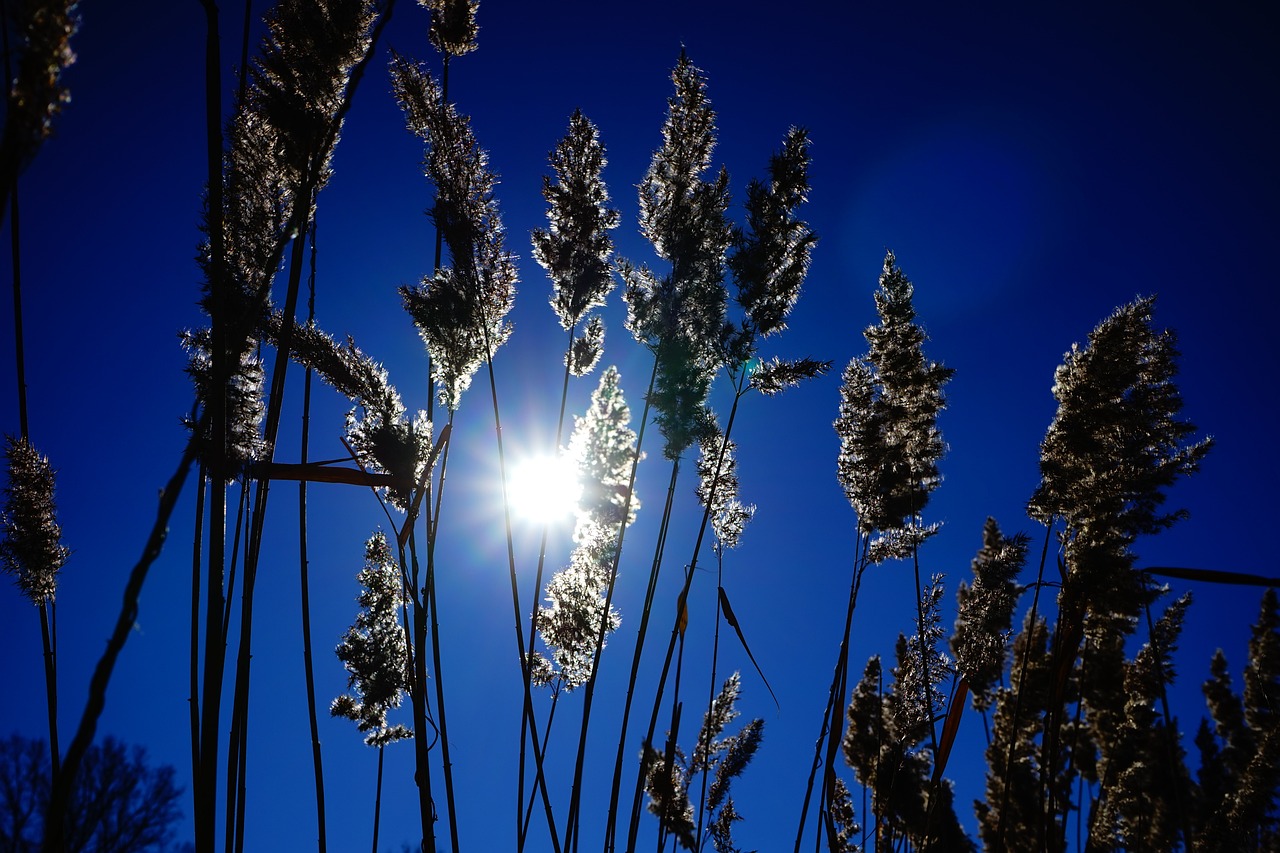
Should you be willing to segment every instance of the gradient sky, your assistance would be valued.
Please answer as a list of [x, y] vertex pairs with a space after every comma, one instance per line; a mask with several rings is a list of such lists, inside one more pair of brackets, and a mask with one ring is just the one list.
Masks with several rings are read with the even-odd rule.
[[[1277, 512], [1274, 419], [1265, 382], [1275, 373], [1276, 243], [1280, 228], [1280, 58], [1275, 17], [1234, 4], [921, 4], [664, 0], [538, 4], [484, 0], [478, 51], [454, 63], [450, 91], [501, 175], [498, 197], [521, 274], [512, 339], [494, 360], [508, 450], [514, 456], [544, 451], [553, 439], [563, 336], [547, 303], [549, 280], [530, 258], [528, 232], [545, 222], [540, 184], [549, 151], [578, 107], [598, 125], [610, 159], [604, 176], [622, 216], [617, 251], [637, 263], [654, 257], [637, 231], [635, 189], [656, 146], [680, 46], [707, 75], [736, 206], [793, 123], [813, 136], [812, 198], [804, 213], [822, 239], [788, 332], [766, 343], [762, 354], [835, 360], [833, 374], [773, 399], [748, 398], [735, 427], [743, 500], [759, 507], [740, 549], [726, 560], [726, 587], [755, 654], [782, 703], [777, 710], [736, 642], [722, 643], [721, 671], [743, 670], [743, 719], [765, 718], [762, 750], [736, 787], [739, 844], [768, 851], [791, 844], [839, 638], [852, 558], [855, 518], [834, 477], [839, 368], [866, 349], [861, 330], [876, 319], [871, 295], [887, 248], [913, 282], [929, 355], [957, 370], [940, 424], [950, 448], [927, 518], [944, 526], [922, 553], [922, 570], [947, 573], [946, 627], [988, 515], [1041, 541], [1024, 505], [1038, 481], [1038, 444], [1053, 415], [1052, 376], [1065, 351], [1119, 304], [1155, 292], [1158, 324], [1179, 331], [1186, 417], [1218, 441], [1200, 473], [1170, 494], [1191, 519], [1138, 545], [1140, 562], [1277, 574], [1264, 529]], [[59, 471], [58, 502], [70, 558], [58, 593], [60, 722], [65, 746], [79, 720], [87, 683], [154, 514], [157, 492], [179, 460], [192, 395], [176, 333], [201, 324], [196, 256], [204, 169], [203, 12], [197, 0], [85, 4], [66, 113], [21, 183], [24, 320], [33, 441]], [[419, 140], [407, 133], [384, 72], [386, 48], [434, 63], [423, 9], [401, 0], [345, 127], [319, 207], [318, 323], [384, 362], [410, 408], [426, 407], [423, 349], [394, 289], [430, 271], [432, 239]], [[520, 688], [487, 391], [477, 384], [459, 410], [440, 545], [441, 630], [463, 844], [469, 850], [510, 850]], [[295, 490], [275, 491], [256, 601], [247, 849], [305, 849], [315, 833], [299, 624]], [[189, 483], [113, 681], [99, 731], [141, 744], [189, 785], [187, 682], [193, 483]], [[364, 539], [386, 519], [363, 489], [311, 487], [313, 627], [320, 704], [344, 690], [345, 674], [331, 650], [354, 617]], [[616, 600], [624, 622], [604, 654], [586, 784], [608, 787], [622, 692], [668, 472], [654, 437], [640, 471], [641, 516], [627, 538]], [[1198, 688], [1218, 647], [1239, 673], [1261, 590], [1174, 583], [1193, 591], [1173, 698], [1187, 747], [1205, 707]], [[0, 589], [1, 734], [46, 732], [38, 619], [15, 589]], [[321, 719], [332, 850], [367, 846], [376, 758], [347, 720]], [[867, 573], [854, 626], [853, 668], [912, 628], [914, 583], [907, 566], [883, 565]], [[657, 662], [697, 521], [691, 465], [683, 476], [646, 661]], [[388, 748], [381, 846], [396, 850], [418, 831], [410, 745]], [[617, 364], [637, 418], [651, 357], [626, 333], [618, 291], [609, 299], [604, 364]], [[982, 719], [967, 713], [950, 768], [963, 824], [975, 827], [968, 803], [982, 792]], [[716, 584], [711, 574], [694, 582], [686, 676], [703, 696]], [[338, 458], [345, 400], [323, 389], [314, 401], [311, 458]], [[0, 431], [19, 431], [12, 347], [0, 376]], [[525, 523], [515, 533], [523, 597], [530, 597], [538, 531]], [[580, 696], [562, 698], [553, 752], [571, 752]], [[300, 373], [295, 375], [278, 460], [295, 460]], [[223, 11], [228, 92], [239, 43], [238, 12]], [[604, 804], [588, 799], [582, 829], [588, 850], [599, 836]], [[599, 373], [571, 386], [570, 411], [582, 411]], [[562, 818], [568, 789], [562, 754], [553, 780]], [[568, 556], [567, 529], [552, 537], [551, 567]], [[2, 299], [0, 329], [12, 330], [12, 302]], [[728, 411], [723, 384], [712, 402]]]

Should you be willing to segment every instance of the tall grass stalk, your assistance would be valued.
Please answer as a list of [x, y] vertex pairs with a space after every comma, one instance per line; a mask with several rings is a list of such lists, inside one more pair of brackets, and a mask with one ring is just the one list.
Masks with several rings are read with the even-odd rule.
[[[311, 740], [317, 814], [317, 848], [320, 853], [325, 853], [327, 845], [322, 755], [318, 729], [311, 636], [307, 494], [308, 483], [303, 479], [299, 484], [299, 554], [301, 621], [305, 688], [305, 696]], [[311, 400], [313, 369], [307, 366], [304, 375], [303, 400], [299, 458], [302, 465], [308, 464]], [[310, 266], [308, 286], [308, 326], [315, 323], [315, 305], [317, 248], [316, 243], [317, 223], [313, 216], [310, 231]], [[382, 750], [379, 746], [379, 793], [381, 788]], [[376, 851], [377, 820], [375, 816], [374, 845]]]
[[[724, 431], [711, 486], [680, 592], [677, 598], [676, 613], [661, 673], [654, 692], [653, 707], [643, 744], [647, 747], [652, 745], [671, 662], [678, 643], [681, 653], [677, 662], [676, 684], [673, 690], [671, 727], [664, 752], [665, 765], [669, 773], [678, 733], [679, 679], [683, 656], [683, 637], [687, 621], [687, 607], [688, 597], [697, 567], [698, 557], [715, 501], [716, 490], [721, 487], [721, 478], [726, 452], [740, 402], [748, 389], [744, 370], [738, 373], [733, 401]], [[627, 849], [633, 851], [638, 830], [646, 769], [642, 761], [638, 767], [629, 823]]]
[[[20, 433], [22, 439], [30, 447], [30, 436], [25, 368], [25, 351], [21, 293], [21, 274], [19, 184], [16, 174], [12, 180], [10, 200], [10, 226], [14, 323], [14, 342], [16, 358], [16, 383]], [[58, 733], [57, 712], [58, 707], [57, 684], [56, 623], [51, 614], [56, 605], [51, 599], [42, 597], [35, 601], [40, 627], [45, 685], [47, 719], [52, 776], [56, 778], [60, 770], [61, 758]], [[13, 78], [8, 68], [9, 60], [7, 32], [6, 27], [5, 50], [6, 80]]]
[[[595, 642], [591, 672], [585, 687], [582, 718], [578, 741], [564, 850], [576, 850], [582, 778], [585, 766], [586, 747], [596, 684], [601, 662], [607, 628], [607, 620], [602, 620]], [[612, 604], [624, 542], [632, 505], [639, 462], [643, 454], [643, 444], [658, 367], [655, 359], [647, 389], [636, 444], [636, 451], [629, 476], [627, 495], [619, 527], [616, 549], [605, 594], [604, 611], [607, 615]], [[625, 745], [625, 733], [641, 646], [638, 638], [623, 713], [622, 730], [616, 755], [605, 829], [604, 849], [613, 850], [621, 776]], [[646, 603], [641, 612], [641, 632], [647, 623], [651, 597], [646, 593]], [[667, 495], [667, 507], [671, 502], [676, 471], [672, 470], [672, 482]], [[650, 588], [654, 580], [651, 575]]]
[[[1016, 743], [1011, 741], [1005, 757], [1002, 777], [1005, 781], [997, 822], [997, 845], [1003, 847], [1008, 829], [1005, 819], [1009, 809], [1009, 799], [1011, 787], [1007, 782], [1011, 777], [1014, 750]], [[1044, 572], [1053, 527], [1046, 527], [1045, 537], [1035, 583], [1031, 606], [1025, 623], [1032, 627], [1028, 630], [1034, 631], [1038, 614], [1040, 593], [1044, 583]], [[1023, 654], [1015, 697], [1012, 730], [1017, 732], [1024, 702], [1024, 692], [1027, 682], [1027, 673], [1031, 655]]]
[[[523, 685], [523, 708], [528, 720], [530, 735], [533, 740], [535, 759], [539, 778], [535, 782], [540, 788], [544, 801], [549, 833], [555, 853], [561, 851], [556, 841], [557, 835], [553, 814], [542, 771], [543, 756], [537, 741], [536, 721], [533, 716], [530, 670], [530, 661], [525, 655], [525, 645], [522, 626], [523, 618], [518, 587], [505, 455], [496, 381], [492, 358], [492, 344], [489, 334], [489, 322], [482, 322], [481, 328], [485, 351], [485, 363], [489, 381], [495, 428], [495, 433], [503, 509], [503, 517], [514, 614], [517, 654], [521, 662]], [[521, 739], [522, 750], [525, 739], [522, 732]], [[442, 738], [444, 733], [442, 708]], [[454, 850], [459, 850], [455, 840]], [[447, 738], [445, 748], [447, 757]]]
[[193, 779], [200, 779], [200, 692], [199, 688], [200, 660], [200, 615], [202, 568], [204, 552], [204, 514], [207, 489], [212, 488], [205, 465], [202, 461], [198, 466], [195, 515], [192, 550], [192, 575], [190, 620], [189, 705], [191, 747], [191, 764]]
[[[614, 247], [608, 232], [619, 224], [619, 212], [608, 207], [609, 197], [601, 172], [608, 161], [596, 127], [576, 109], [569, 121], [568, 131], [547, 156], [555, 177], [544, 176], [542, 194], [547, 203], [547, 229], [535, 229], [531, 235], [534, 259], [545, 269], [552, 283], [550, 304], [562, 328], [567, 332], [560, 403], [552, 453], [559, 454], [563, 437], [569, 377], [586, 375], [597, 365], [603, 350], [603, 323], [597, 315], [589, 320], [580, 338], [577, 330], [592, 310], [602, 305], [616, 283], [609, 261]], [[524, 660], [532, 662], [538, 625], [548, 529], [544, 523], [540, 542], [530, 612], [530, 630]], [[517, 794], [517, 822], [523, 797], [526, 737], [532, 737], [537, 767], [535, 784], [541, 784], [544, 769], [535, 734], [528, 728], [534, 717], [530, 698], [522, 715]], [[523, 671], [526, 697], [531, 697], [532, 668], [526, 665]], [[521, 824], [517, 831], [518, 849], [523, 850], [526, 830]], [[541, 751], [545, 752], [550, 720]], [[553, 845], [558, 834], [552, 829]]]
[[[211, 452], [204, 461], [209, 475], [209, 554], [205, 597], [206, 605], [203, 680], [203, 690], [191, 694], [200, 697], [198, 731], [193, 731], [193, 812], [197, 853], [213, 853], [216, 834], [214, 824], [221, 697], [225, 656], [224, 592], [226, 493], [226, 411], [224, 394], [210, 393], [205, 408], [211, 431]], [[228, 377], [226, 332], [229, 280], [225, 242], [221, 67], [218, 5], [212, 0], [202, 0], [206, 20], [205, 65], [206, 184], [207, 188], [206, 228], [209, 247], [208, 272], [214, 304], [211, 316], [210, 370], [212, 388], [224, 388]], [[193, 638], [192, 683], [196, 683], [197, 643]], [[199, 551], [202, 526], [197, 523], [193, 549]]]
[[[720, 596], [718, 594], [715, 608], [709, 691], [706, 714], [710, 715], [715, 703], [721, 620], [723, 615]], [[703, 836], [703, 827], [704, 813], [707, 800], [708, 774], [703, 773], [697, 807], [698, 816], [695, 837], [701, 843]], [[717, 562], [717, 588], [723, 590], [723, 550], [717, 548], [716, 554]], [[711, 748], [711, 739], [708, 731], [700, 740], [701, 749], [705, 753], [709, 753]]]
[[[605, 850], [612, 850], [616, 835], [616, 824], [618, 801], [626, 752], [628, 727], [631, 708], [635, 695], [635, 688], [646, 637], [673, 508], [675, 489], [679, 477], [680, 461], [672, 460], [671, 472], [662, 516], [660, 520], [651, 567], [642, 608], [626, 693], [615, 761], [605, 845]], [[575, 765], [574, 804], [579, 803], [581, 780]], [[585, 761], [585, 737], [579, 744], [579, 765]], [[571, 807], [571, 819], [576, 820], [576, 808]], [[566, 841], [566, 850], [571, 849]]]
[[[434, 681], [436, 693], [440, 745], [442, 758], [442, 775], [444, 780], [451, 846], [451, 850], [460, 850], [459, 837], [446, 709], [444, 679], [441, 663], [439, 621], [439, 604], [436, 587], [436, 572], [434, 556], [434, 541], [428, 544], [426, 575], [424, 588], [425, 611], [429, 620]], [[410, 539], [410, 554], [417, 571], [416, 540]]]
[[[15, 45], [11, 43], [7, 8], [0, 15], [0, 38], [2, 42], [6, 111], [0, 150], [0, 218], [9, 211], [17, 404], [20, 436], [27, 449], [31, 448], [27, 392], [22, 295], [21, 234], [19, 174], [51, 132], [52, 119], [68, 96], [60, 84], [60, 71], [74, 59], [66, 43], [76, 27], [72, 4], [24, 4], [17, 12], [13, 21], [21, 27], [18, 75], [11, 65]], [[56, 780], [60, 772], [61, 758], [58, 731], [56, 604], [50, 596], [33, 596], [40, 624], [52, 777]], [[43, 56], [40, 48], [51, 52]]]
[[[524, 781], [526, 770], [526, 742], [530, 735], [530, 724], [534, 721], [532, 701], [532, 673], [528, 663], [534, 653], [535, 642], [546, 552], [549, 536], [549, 522], [544, 522], [540, 538], [530, 610], [528, 642], [522, 653], [526, 664], [522, 669], [522, 675], [525, 682], [524, 690], [531, 700], [522, 707], [521, 736], [517, 768], [517, 851], [523, 851], [527, 833], [528, 819], [521, 817], [525, 799], [524, 792]], [[566, 350], [560, 402], [552, 453], [558, 453], [562, 442], [570, 373], [570, 356], [574, 334], [573, 327], [568, 331], [569, 341]], [[558, 691], [554, 694], [541, 749], [534, 745], [537, 753], [534, 786], [544, 777], [543, 759], [550, 734], [555, 705], [559, 695]]]
[[[232, 810], [235, 814], [234, 832], [228, 834], [229, 849], [233, 838], [235, 853], [242, 852], [246, 803], [247, 743], [254, 594], [271, 483], [270, 476], [264, 474], [258, 478], [252, 510], [241, 591], [238, 649], [233, 692], [232, 735], [228, 756], [228, 824], [230, 829]], [[292, 246], [284, 307], [282, 313], [283, 325], [278, 339], [270, 393], [267, 398], [265, 423], [263, 436], [268, 462], [273, 458], [278, 435], [290, 358], [290, 349], [305, 258], [306, 241], [304, 236], [309, 230], [309, 214], [304, 214]], [[307, 211], [313, 210], [315, 178], [305, 175], [299, 194]], [[233, 797], [232, 785], [238, 788]]]
[[[399, 544], [398, 554], [402, 575], [410, 578], [410, 602], [412, 606], [412, 638], [409, 647], [412, 663], [412, 677], [409, 681], [415, 749], [415, 780], [418, 793], [422, 851], [432, 853], [436, 850], [435, 827], [435, 810], [432, 790], [427, 722], [429, 717], [426, 694], [427, 671], [425, 657], [427, 625], [427, 608], [422, 591], [420, 569], [416, 554], [416, 531], [410, 525], [407, 546], [413, 556], [411, 572], [406, 562], [406, 544]], [[429, 498], [426, 525], [431, 526]]]
[[[212, 416], [211, 471], [219, 486], [228, 479], [228, 414], [224, 397], [234, 362], [248, 353], [261, 331], [252, 325], [268, 303], [271, 280], [289, 239], [306, 232], [316, 193], [323, 184], [338, 130], [391, 10], [391, 0], [381, 18], [370, 6], [357, 0], [319, 10], [286, 4], [275, 13], [277, 20], [264, 42], [263, 58], [243, 75], [225, 176], [222, 162], [217, 6], [206, 0], [206, 104], [209, 176], [205, 226], [209, 243], [205, 263], [207, 279], [205, 308], [212, 321], [204, 402]], [[224, 648], [215, 641], [225, 634], [223, 576], [223, 524], [212, 525], [199, 782], [195, 786], [197, 836], [203, 852], [214, 845], [213, 813], [216, 809], [217, 762]], [[241, 634], [232, 711], [233, 739], [228, 749], [229, 786], [244, 765], [243, 734], [247, 724], [249, 647], [252, 625], [252, 597], [269, 482], [261, 478], [250, 524], [242, 592]], [[298, 239], [292, 260], [282, 329], [277, 337], [277, 356], [263, 439], [268, 453], [274, 453], [301, 268]], [[263, 223], [238, 219], [252, 191], [263, 189], [254, 182], [282, 183], [288, 206], [259, 233]], [[258, 147], [260, 135], [291, 137], [295, 162], [246, 159], [237, 147]], [[234, 256], [241, 267], [233, 271], [228, 235], [266, 252]], [[327, 19], [324, 34], [304, 49], [308, 26], [318, 22], [317, 13]], [[279, 120], [299, 106], [317, 120], [312, 124]], [[225, 518], [225, 503], [217, 497], [210, 512], [217, 519]], [[273, 173], [263, 175], [241, 174], [246, 165]], [[314, 92], [297, 89], [299, 79], [316, 85]], [[307, 64], [309, 73], [295, 74], [298, 66]], [[236, 822], [243, 824], [243, 797]], [[234, 806], [228, 797], [228, 816]]]
[[825, 767], [819, 801], [820, 816], [828, 813], [828, 796], [834, 785], [834, 764], [836, 752], [843, 730], [843, 698], [847, 691], [847, 673], [849, 654], [849, 640], [863, 573], [867, 567], [865, 556], [869, 537], [859, 526], [855, 538], [854, 568], [852, 573], [844, 626], [821, 725], [815, 744], [814, 755], [803, 798], [794, 849], [798, 853], [802, 841], [817, 770], [821, 767]]
[[63, 759], [61, 771], [53, 785], [45, 821], [46, 832], [43, 849], [47, 853], [63, 853], [63, 835], [68, 809], [71, 805], [72, 789], [81, 763], [95, 736], [99, 719], [105, 707], [107, 688], [117, 660], [135, 624], [140, 596], [150, 567], [159, 556], [168, 533], [168, 524], [196, 455], [196, 441], [192, 439], [161, 493], [156, 517], [141, 555], [131, 571], [125, 590], [121, 610], [102, 656], [95, 667], [90, 683], [86, 704], [74, 736]]

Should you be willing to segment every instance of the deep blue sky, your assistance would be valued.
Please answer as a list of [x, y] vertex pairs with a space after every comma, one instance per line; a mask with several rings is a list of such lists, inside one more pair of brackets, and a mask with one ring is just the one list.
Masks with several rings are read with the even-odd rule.
[[[813, 135], [812, 200], [804, 212], [822, 239], [789, 329], [764, 354], [835, 360], [834, 374], [774, 399], [749, 398], [736, 425], [743, 496], [759, 513], [726, 565], [726, 584], [756, 656], [782, 701], [778, 712], [735, 643], [723, 645], [721, 669], [743, 669], [743, 715], [766, 718], [764, 745], [737, 790], [740, 844], [769, 851], [791, 842], [836, 649], [852, 557], [854, 516], [834, 479], [839, 368], [866, 348], [860, 331], [875, 319], [871, 295], [887, 247], [914, 283], [930, 356], [957, 370], [940, 424], [950, 448], [928, 517], [945, 525], [923, 553], [923, 570], [947, 573], [945, 625], [988, 516], [1041, 540], [1023, 506], [1037, 483], [1037, 446], [1055, 410], [1049, 387], [1063, 353], [1117, 306], [1141, 294], [1159, 293], [1157, 322], [1180, 332], [1186, 416], [1218, 441], [1200, 474], [1171, 493], [1191, 520], [1138, 546], [1142, 563], [1276, 573], [1263, 529], [1276, 514], [1274, 432], [1267, 382], [1275, 370], [1280, 78], [1276, 21], [1265, 12], [1185, 3], [1108, 5], [683, 2], [532, 4], [486, 0], [480, 11], [480, 50], [455, 62], [450, 90], [502, 177], [498, 195], [522, 276], [512, 339], [495, 360], [507, 445], [516, 454], [549, 446], [559, 389], [561, 333], [547, 305], [548, 280], [529, 256], [528, 231], [546, 221], [539, 189], [547, 155], [576, 107], [597, 123], [610, 155], [605, 177], [622, 215], [618, 253], [638, 262], [653, 258], [637, 231], [635, 190], [657, 142], [680, 46], [707, 75], [736, 203], [793, 123]], [[74, 98], [21, 185], [24, 300], [32, 438], [60, 471], [58, 498], [70, 558], [58, 594], [61, 726], [68, 743], [131, 566], [141, 549], [160, 488], [179, 457], [192, 396], [176, 332], [199, 324], [198, 220], [203, 179], [203, 13], [197, 0], [86, 5], [67, 82]], [[429, 190], [420, 173], [421, 144], [405, 130], [384, 72], [387, 47], [434, 63], [422, 9], [402, 0], [356, 101], [319, 203], [318, 323], [384, 361], [411, 408], [427, 402], [421, 346], [394, 290], [430, 269]], [[464, 844], [472, 850], [509, 849], [520, 689], [487, 392], [474, 388], [460, 409], [441, 543], [442, 637]], [[309, 745], [303, 701], [294, 490], [277, 489], [256, 606], [248, 848], [301, 849], [315, 836]], [[186, 689], [192, 492], [189, 484], [110, 691], [100, 730], [140, 744], [189, 782]], [[312, 488], [313, 613], [320, 702], [343, 690], [346, 676], [330, 651], [353, 618], [363, 542], [384, 518], [364, 491]], [[624, 623], [605, 655], [587, 785], [608, 785], [619, 705], [668, 471], [653, 441], [638, 486], [645, 507], [628, 537], [617, 599]], [[1198, 687], [1218, 646], [1239, 672], [1259, 590], [1194, 586], [1175, 698], [1187, 748], [1204, 707]], [[36, 614], [13, 589], [1, 589], [2, 733], [43, 734], [45, 717]], [[367, 844], [376, 757], [347, 721], [322, 719], [333, 850]], [[868, 573], [854, 629], [855, 670], [912, 626], [914, 585], [907, 566], [886, 565]], [[389, 849], [416, 837], [411, 747], [389, 748], [382, 837]], [[657, 609], [661, 642], [697, 521], [690, 476], [683, 477]], [[637, 417], [650, 357], [624, 332], [618, 292], [608, 304], [605, 364], [617, 364]], [[981, 720], [967, 714], [952, 765], [963, 822], [973, 828], [968, 802], [981, 791]], [[694, 585], [687, 678], [703, 685], [715, 589], [710, 576]], [[313, 459], [339, 456], [344, 399], [322, 390], [313, 411]], [[12, 348], [0, 373], [0, 430], [18, 432]], [[537, 531], [525, 525], [516, 543], [524, 597], [529, 597]], [[225, 10], [226, 69], [238, 57], [239, 12]], [[561, 753], [581, 699], [561, 700]], [[604, 810], [588, 803], [583, 840], [593, 845]], [[573, 385], [570, 411], [583, 409], [596, 376]], [[296, 459], [296, 417], [277, 458]], [[569, 552], [565, 533], [553, 538], [553, 564]], [[9, 298], [0, 301], [0, 330], [13, 328]]]

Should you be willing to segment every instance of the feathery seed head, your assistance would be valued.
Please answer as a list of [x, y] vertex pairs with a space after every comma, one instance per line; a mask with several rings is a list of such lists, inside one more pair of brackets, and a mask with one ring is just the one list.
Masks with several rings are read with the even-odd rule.
[[57, 521], [54, 499], [54, 472], [47, 457], [40, 455], [25, 437], [6, 436], [7, 484], [3, 490], [4, 498], [3, 510], [0, 514], [0, 568], [13, 575], [24, 595], [34, 604], [52, 601], [56, 595], [57, 575], [71, 552], [61, 544], [61, 528]]

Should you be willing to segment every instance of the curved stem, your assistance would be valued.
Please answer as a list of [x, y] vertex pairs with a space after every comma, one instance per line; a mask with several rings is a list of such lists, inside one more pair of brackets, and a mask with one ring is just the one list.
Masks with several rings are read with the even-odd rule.
[[[711, 672], [709, 682], [709, 693], [707, 707], [707, 718], [712, 713], [717, 692], [716, 688], [718, 660], [719, 636], [722, 616], [721, 597], [717, 595], [715, 611]], [[698, 818], [695, 838], [698, 842], [698, 850], [703, 846], [703, 825], [709, 774], [704, 767], [697, 810]], [[723, 590], [723, 550], [717, 547], [717, 588]], [[709, 755], [711, 746], [708, 733], [708, 738], [702, 745], [704, 755]]]
[[[672, 657], [676, 652], [677, 640], [680, 648], [680, 659], [677, 663], [677, 673], [681, 667], [683, 654], [683, 635], [682, 618], [697, 565], [698, 557], [710, 518], [711, 509], [715, 504], [715, 494], [721, 485], [721, 475], [739, 404], [746, 392], [745, 375], [739, 374], [736, 378], [734, 398], [717, 457], [716, 465], [683, 586], [677, 601], [677, 610], [665, 659], [655, 694], [652, 714], [644, 743], [652, 744]], [[634, 849], [640, 814], [640, 803], [643, 791], [644, 769], [642, 761], [637, 773], [629, 825], [627, 850]], [[676, 718], [674, 709], [680, 705], [678, 683], [673, 689], [673, 726]], [[668, 745], [667, 771], [669, 773], [674, 742]], [[669, 738], [674, 741], [674, 731]]]
[[[307, 512], [307, 482], [303, 479], [299, 484], [299, 555], [304, 677], [314, 773], [317, 814], [317, 844], [319, 853], [325, 853], [327, 847], [322, 752], [319, 738], [312, 653]], [[308, 461], [311, 396], [313, 372], [309, 367], [304, 376], [300, 462], [305, 465]], [[315, 315], [316, 248], [316, 222], [313, 217], [310, 236], [311, 243], [308, 310], [308, 324], [313, 323]], [[379, 804], [380, 800], [382, 760], [382, 746], [379, 750]], [[377, 820], [375, 815], [374, 839], [376, 852]]]
[[862, 577], [866, 567], [864, 560], [868, 536], [859, 528], [855, 545], [854, 563], [844, 625], [820, 732], [815, 744], [814, 759], [807, 782], [794, 848], [795, 853], [799, 853], [817, 769], [825, 764], [823, 783], [820, 793], [820, 812], [826, 812], [833, 781], [835, 749], [841, 738], [837, 731], [842, 731], [843, 697], [847, 688], [847, 675], [851, 629]]
[[1019, 673], [1018, 683], [1015, 693], [1015, 704], [1011, 730], [1014, 734], [1005, 755], [1001, 801], [997, 818], [996, 849], [1004, 849], [1004, 842], [1006, 827], [1005, 817], [1008, 811], [1010, 792], [1009, 780], [1012, 771], [1013, 753], [1017, 737], [1024, 698], [1023, 692], [1026, 686], [1026, 675], [1031, 653], [1030, 644], [1035, 634], [1038, 605], [1052, 527], [1047, 528], [1031, 607], [1027, 618], [1029, 627], [1029, 632]]
[[[679, 472], [679, 460], [673, 462], [663, 514], [661, 519], [636, 642], [624, 706], [623, 717], [615, 759], [614, 775], [611, 793], [609, 822], [607, 827], [606, 850], [612, 850], [615, 841], [617, 801], [620, 793], [620, 783], [625, 754], [629, 718], [641, 658], [645, 641], [659, 574], [665, 548], [666, 537], [670, 522], [676, 483]], [[641, 761], [641, 774], [643, 771], [643, 761]], [[628, 842], [628, 851], [633, 846]]]
[[[528, 641], [525, 650], [526, 662], [533, 657], [539, 609], [539, 595], [541, 591], [549, 529], [548, 523], [544, 523], [541, 536], [531, 604]], [[526, 741], [532, 709], [531, 703], [522, 711], [521, 734], [521, 743], [518, 762], [517, 819], [517, 851], [523, 851], [527, 830], [528, 820], [522, 820], [520, 812], [524, 802], [524, 780], [526, 760]], [[562, 442], [570, 373], [570, 359], [572, 343], [575, 329], [571, 327], [569, 331], [569, 344], [566, 349], [565, 364], [557, 425], [552, 453], [558, 453]], [[531, 693], [531, 669], [525, 665], [523, 672], [526, 693]], [[540, 760], [536, 772], [540, 776], [544, 773]], [[550, 720], [545, 735], [549, 736]], [[545, 742], [541, 753], [545, 755]]]
[[438, 602], [435, 579], [434, 549], [429, 547], [424, 591], [427, 613], [430, 623], [431, 644], [441, 749], [452, 850], [459, 851], [458, 832], [448, 731], [439, 637]]
[[[554, 690], [545, 730], [542, 739], [542, 752], [545, 756], [555, 716], [555, 712], [558, 704], [559, 690]], [[527, 805], [524, 810], [524, 815], [520, 832], [520, 844], [527, 838], [533, 810], [537, 796], [537, 791], [532, 791], [529, 796]]]
[[[570, 840], [576, 845], [578, 812], [588, 730], [593, 703], [596, 680], [599, 672], [608, 621], [602, 621], [597, 634], [591, 671], [586, 687], [582, 721], [579, 737], [565, 848], [570, 850]], [[629, 478], [627, 496], [620, 523], [618, 539], [605, 596], [603, 612], [607, 614], [611, 608], [627, 528], [626, 519], [630, 517], [639, 461], [648, 419], [651, 397], [657, 374], [657, 363], [655, 359], [646, 393], [634, 457]], [[627, 693], [622, 725], [623, 729], [616, 758], [607, 818], [604, 848], [611, 851], [614, 839], [621, 771], [625, 745], [625, 734], [640, 647], [638, 639], [632, 674]], [[648, 619], [648, 606], [642, 612], [642, 622]]]
[[[410, 596], [412, 607], [412, 641], [409, 646], [413, 666], [410, 693], [414, 724], [413, 729], [415, 748], [415, 781], [418, 789], [419, 809], [422, 839], [421, 846], [423, 853], [435, 853], [436, 846], [434, 830], [435, 814], [431, 783], [427, 726], [426, 690], [427, 674], [425, 656], [427, 621], [422, 590], [419, 586], [419, 566], [416, 550], [416, 529], [410, 528], [408, 540], [412, 561]], [[402, 575], [409, 575], [404, 547], [400, 545], [398, 552]]]
[[[918, 639], [920, 650], [925, 708], [929, 723], [929, 730], [933, 756], [937, 756], [937, 739], [933, 705], [933, 693], [929, 670], [929, 649], [926, 640], [926, 631], [920, 574], [918, 540], [912, 548], [917, 611]], [[918, 528], [919, 522], [918, 516], [915, 523]]]
[[177, 468], [162, 491], [157, 515], [141, 556], [131, 571], [125, 590], [121, 609], [106, 648], [91, 677], [86, 705], [76, 732], [64, 758], [61, 770], [52, 787], [45, 825], [46, 831], [43, 847], [44, 853], [60, 853], [63, 849], [63, 835], [74, 782], [81, 763], [96, 733], [98, 721], [105, 707], [107, 688], [116, 662], [135, 624], [140, 596], [150, 567], [160, 555], [167, 535], [169, 521], [195, 457], [195, 439], [189, 441]]

